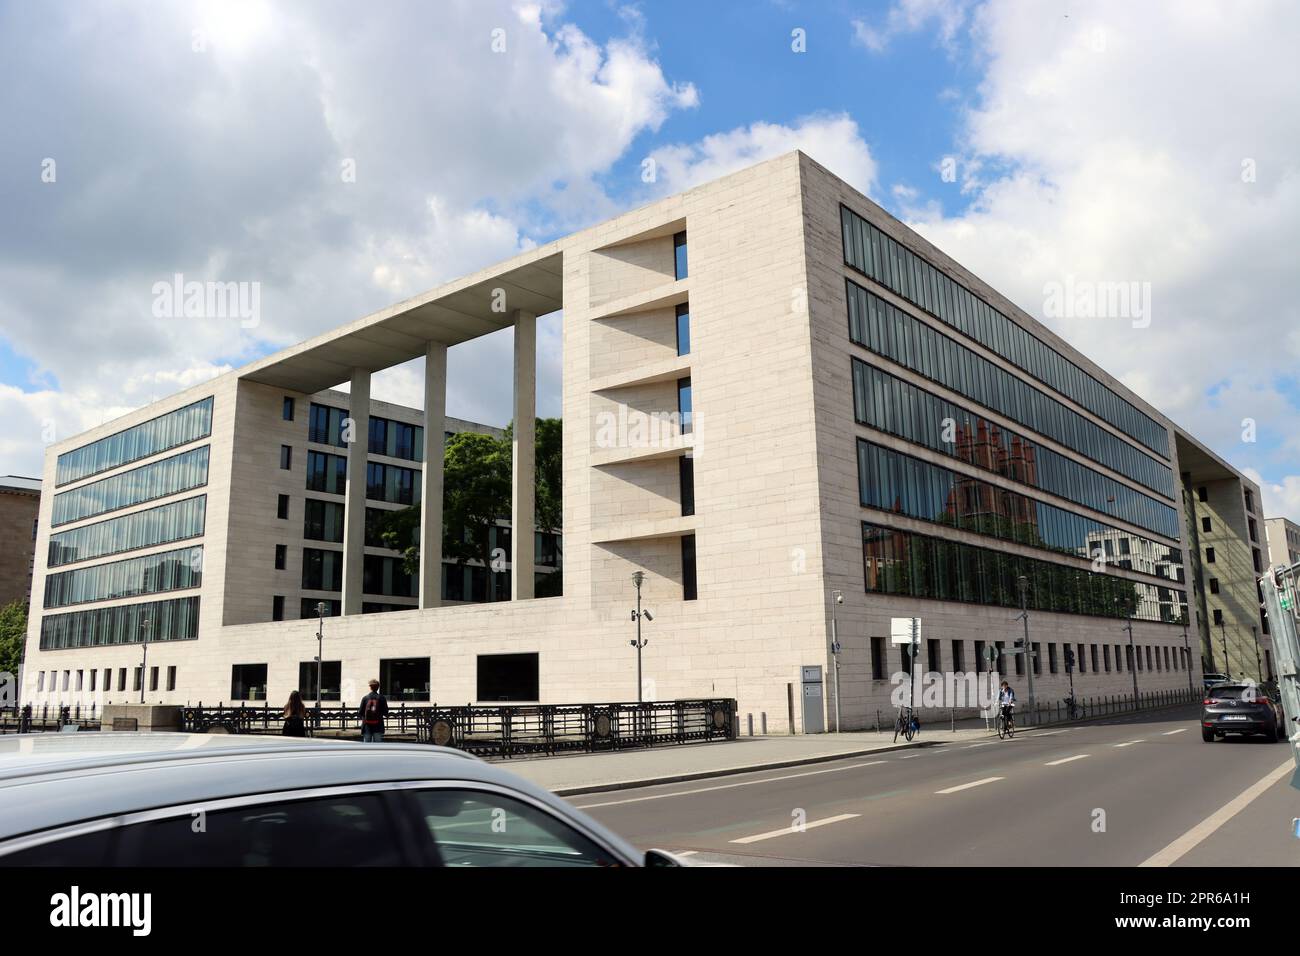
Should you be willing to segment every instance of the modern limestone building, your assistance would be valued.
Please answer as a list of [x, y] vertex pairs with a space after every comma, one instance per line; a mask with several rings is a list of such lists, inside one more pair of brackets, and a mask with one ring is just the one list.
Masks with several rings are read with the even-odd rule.
[[1300, 526], [1286, 517], [1266, 518], [1265, 529], [1268, 546], [1269, 565], [1289, 566], [1300, 562]]
[[[1220, 458], [987, 285], [801, 152], [785, 155], [550, 243], [258, 361], [48, 449], [23, 690], [34, 701], [129, 698], [148, 633], [147, 698], [166, 701], [284, 700], [316, 653], [316, 620], [270, 620], [275, 596], [293, 605], [328, 597], [342, 612], [325, 622], [324, 651], [345, 700], [355, 701], [372, 675], [402, 699], [457, 703], [500, 700], [591, 701], [635, 699], [634, 571], [643, 571], [646, 697], [731, 696], [775, 732], [834, 726], [832, 629], [839, 637], [839, 709], [845, 728], [864, 727], [889, 708], [890, 678], [905, 662], [890, 640], [891, 618], [920, 617], [923, 668], [962, 672], [984, 667], [983, 653], [1019, 638], [1022, 594], [1038, 656], [1040, 700], [1064, 696], [1066, 646], [1078, 657], [1079, 695], [1130, 693], [1134, 670], [1142, 690], [1185, 688], [1214, 663], [1221, 611], [1235, 669], [1261, 620], [1253, 594], [1259, 491]], [[365, 615], [373, 557], [365, 542], [368, 464], [410, 468], [400, 455], [354, 455], [318, 437], [306, 410], [341, 383], [356, 435], [369, 435], [369, 420], [417, 421], [369, 399], [372, 373], [422, 356], [426, 368], [423, 423], [445, 420], [447, 348], [513, 326], [514, 378], [483, 386], [514, 388], [514, 528], [533, 525], [536, 317], [563, 309], [563, 596], [534, 598], [534, 543], [512, 537], [512, 601], [443, 605], [440, 554], [425, 546], [414, 609]], [[303, 579], [308, 550], [298, 505], [322, 479], [343, 509], [338, 570]], [[423, 541], [440, 542], [443, 428], [424, 427], [420, 442]], [[72, 534], [98, 542], [97, 556], [48, 567], [51, 544]], [[184, 501], [203, 496], [205, 513], [178, 531]], [[137, 439], [95, 444], [135, 428]]]

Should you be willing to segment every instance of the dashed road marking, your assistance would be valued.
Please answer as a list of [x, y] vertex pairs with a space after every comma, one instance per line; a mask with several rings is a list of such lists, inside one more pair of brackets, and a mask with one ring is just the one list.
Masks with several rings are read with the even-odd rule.
[[1086, 758], [1090, 756], [1089, 754], [1079, 754], [1052, 761], [1046, 763], [1045, 766], [1055, 766]]
[[1188, 729], [1186, 728], [1181, 728], [1169, 731], [1162, 734], [1162, 735], [1167, 736], [1184, 732]]
[[797, 829], [791, 826], [729, 841], [734, 844], [749, 844], [811, 829], [842, 821], [859, 817], [859, 814], [842, 814], [807, 823], [801, 828]]
[[1117, 748], [1122, 748], [1126, 747], [1131, 746], [1137, 743], [1144, 742], [1144, 740], [1140, 739], [1138, 740], [1134, 740], [1116, 744], [1112, 745]]
[[841, 767], [837, 767], [748, 781], [739, 782], [625, 799], [578, 805], [575, 807], [582, 810], [654, 800], [750, 786], [867, 767], [883, 764], [885, 760], [877, 760]]
[[997, 776], [982, 779], [975, 781], [940, 790], [935, 792], [937, 795], [954, 793], [1005, 779], [1004, 777]]

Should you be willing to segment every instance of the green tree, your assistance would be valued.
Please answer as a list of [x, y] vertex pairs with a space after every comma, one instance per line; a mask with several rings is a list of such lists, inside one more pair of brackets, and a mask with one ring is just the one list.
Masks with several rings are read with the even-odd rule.
[[[460, 562], [479, 561], [491, 567], [491, 530], [499, 520], [511, 518], [511, 490], [512, 425], [501, 438], [470, 432], [458, 433], [446, 441], [444, 456], [443, 556]], [[559, 419], [536, 419], [536, 524], [541, 530], [560, 532], [562, 521], [562, 425]], [[380, 535], [387, 546], [403, 552], [406, 573], [417, 574], [419, 566], [418, 532], [422, 509], [417, 505], [384, 515]]]
[[25, 602], [14, 601], [0, 609], [0, 673], [7, 672], [16, 676], [22, 658], [27, 626], [27, 608]]

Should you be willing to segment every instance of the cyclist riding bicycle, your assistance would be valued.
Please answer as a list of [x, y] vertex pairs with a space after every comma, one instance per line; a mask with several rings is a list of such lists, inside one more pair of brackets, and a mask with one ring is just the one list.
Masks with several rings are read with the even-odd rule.
[[1016, 701], [1016, 696], [1014, 691], [1011, 687], [1008, 681], [1002, 681], [998, 699], [1000, 710], [1003, 717], [1010, 718], [1013, 716], [1013, 711]]

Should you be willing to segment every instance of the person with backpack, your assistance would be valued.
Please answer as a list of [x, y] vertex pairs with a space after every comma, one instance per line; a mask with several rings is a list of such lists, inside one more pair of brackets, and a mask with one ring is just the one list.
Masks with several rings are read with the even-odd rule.
[[388, 705], [384, 696], [378, 690], [380, 681], [373, 679], [369, 682], [371, 692], [362, 699], [359, 710], [362, 726], [362, 742], [382, 742], [384, 729], [384, 718], [388, 711]]

